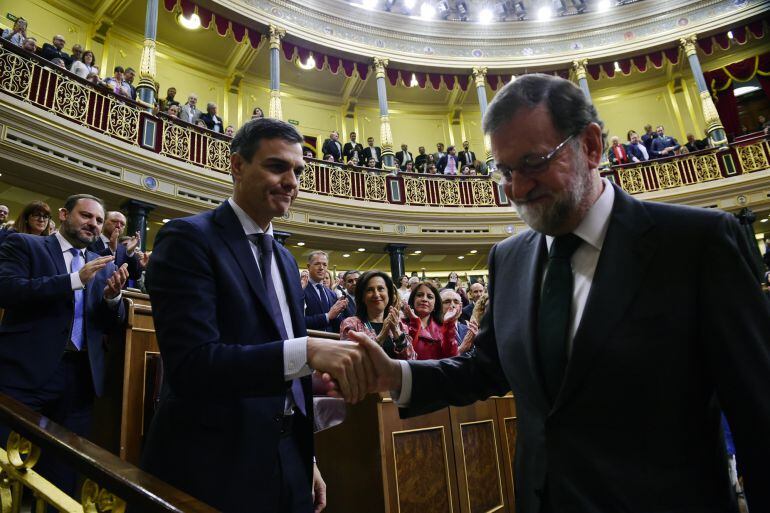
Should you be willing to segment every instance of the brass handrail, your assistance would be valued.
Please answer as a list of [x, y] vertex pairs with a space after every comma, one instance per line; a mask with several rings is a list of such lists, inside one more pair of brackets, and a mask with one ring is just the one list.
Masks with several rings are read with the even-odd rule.
[[[60, 506], [66, 511], [105, 511], [122, 512], [127, 505], [134, 511], [145, 513], [214, 513], [216, 510], [135, 467], [102, 448], [76, 435], [4, 394], [0, 394], [0, 422], [13, 430], [8, 442], [7, 451], [0, 450], [0, 511], [10, 511], [11, 491], [24, 485], [40, 495], [46, 490], [50, 496], [41, 497], [45, 502]], [[40, 452], [52, 455], [86, 477], [80, 505], [32, 470]]]

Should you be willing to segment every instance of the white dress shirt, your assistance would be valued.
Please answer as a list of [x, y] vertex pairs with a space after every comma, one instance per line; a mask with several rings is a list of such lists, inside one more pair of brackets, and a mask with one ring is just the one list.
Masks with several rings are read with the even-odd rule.
[[[614, 189], [608, 180], [602, 179], [603, 190], [600, 196], [590, 209], [573, 233], [580, 237], [583, 241], [573, 255], [571, 261], [573, 273], [573, 296], [571, 306], [569, 337], [569, 355], [571, 356], [573, 340], [583, 314], [607, 231], [614, 202]], [[402, 374], [402, 386], [400, 391], [392, 391], [391, 396], [398, 406], [403, 407], [408, 406], [411, 398], [412, 384], [411, 368], [406, 361], [399, 360]], [[546, 242], [549, 250], [554, 238], [546, 235]]]
[[[271, 263], [271, 275], [275, 289], [288, 339], [284, 341], [283, 347], [284, 365], [284, 377], [287, 381], [307, 375], [312, 372], [307, 363], [307, 337], [294, 337], [293, 327], [285, 289], [274, 254]], [[228, 201], [241, 224], [246, 235], [266, 233], [272, 236], [273, 230], [271, 223], [265, 232], [235, 202], [231, 196]], [[249, 243], [251, 250], [258, 268], [261, 272], [259, 261], [259, 250], [255, 244]]]

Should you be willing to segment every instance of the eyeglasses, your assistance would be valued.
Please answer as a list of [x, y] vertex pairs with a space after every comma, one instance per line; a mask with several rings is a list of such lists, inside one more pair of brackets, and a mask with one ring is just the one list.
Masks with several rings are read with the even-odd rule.
[[51, 219], [51, 216], [47, 214], [39, 213], [34, 213], [29, 216], [30, 218], [34, 218], [39, 220], [46, 221]]
[[520, 160], [518, 164], [513, 169], [498, 164], [498, 169], [506, 180], [510, 180], [514, 170], [527, 177], [532, 177], [542, 172], [547, 169], [548, 165], [558, 154], [577, 134], [572, 134], [555, 147], [554, 149], [545, 155], [530, 155]]

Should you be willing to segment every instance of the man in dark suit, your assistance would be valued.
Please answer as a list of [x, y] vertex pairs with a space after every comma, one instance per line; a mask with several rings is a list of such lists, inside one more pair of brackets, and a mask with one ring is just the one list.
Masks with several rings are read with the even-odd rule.
[[[647, 149], [648, 154], [652, 155], [652, 144], [653, 140], [657, 138], [657, 133], [652, 129], [652, 125], [649, 124], [644, 126], [645, 132], [641, 137], [641, 140]], [[655, 158], [651, 156], [650, 158]]]
[[203, 121], [208, 129], [215, 132], [220, 133], [224, 133], [224, 127], [222, 118], [217, 115], [218, 109], [216, 103], [210, 102], [207, 105], [207, 112], [200, 115], [198, 119]]
[[342, 162], [343, 152], [343, 148], [339, 140], [339, 136], [338, 132], [334, 131], [330, 133], [329, 139], [325, 140], [322, 146], [322, 152], [323, 156], [330, 155], [333, 157], [335, 162]]
[[375, 162], [375, 167], [379, 169], [382, 167], [382, 163], [381, 148], [374, 145], [374, 140], [371, 136], [367, 140], [368, 146], [365, 148], [363, 150], [364, 161], [369, 163], [373, 158]]
[[52, 42], [54, 44], [44, 43], [44, 44], [40, 51], [41, 57], [50, 61], [51, 61], [55, 58], [61, 58], [64, 62], [67, 69], [69, 69], [72, 62], [71, 58], [63, 49], [66, 43], [62, 35], [54, 35]]
[[470, 301], [468, 305], [463, 308], [461, 319], [467, 321], [471, 319], [476, 302], [483, 296], [484, 292], [484, 287], [480, 282], [475, 282], [469, 286], [468, 294]]
[[305, 308], [304, 313], [305, 321], [308, 328], [330, 332], [339, 333], [341, 320], [340, 315], [347, 306], [347, 300], [343, 298], [338, 298], [334, 291], [322, 283], [328, 271], [328, 255], [322, 251], [314, 251], [308, 256], [307, 267], [309, 274], [309, 283], [304, 289]]
[[418, 149], [418, 155], [415, 157], [414, 168], [417, 172], [421, 172], [426, 165], [428, 161], [428, 156], [424, 146], [420, 146]]
[[412, 153], [408, 151], [408, 147], [407, 144], [401, 144], [401, 151], [396, 153], [396, 157], [399, 167], [402, 171], [406, 170], [406, 166], [407, 162], [413, 162], [413, 157]]
[[362, 159], [363, 147], [360, 143], [356, 142], [357, 135], [356, 132], [350, 132], [350, 141], [345, 144], [343, 150], [343, 155], [346, 161], [349, 162], [355, 158], [362, 166]]
[[[102, 395], [105, 375], [105, 348], [102, 341], [103, 334], [123, 320], [125, 313], [120, 293], [127, 276], [126, 266], [115, 267], [112, 256], [102, 257], [85, 249], [99, 235], [104, 219], [104, 209], [101, 200], [89, 195], [76, 195], [67, 199], [59, 214], [61, 224], [58, 233], [45, 237], [14, 233], [10, 234], [0, 248], [0, 305], [5, 311], [0, 328], [0, 392], [19, 401], [80, 436], [89, 436], [94, 397]], [[49, 460], [38, 470], [68, 493], [75, 490], [75, 475], [71, 468]], [[8, 431], [0, 426], [0, 439], [6, 440]]]
[[483, 120], [506, 192], [531, 229], [495, 245], [489, 256], [489, 306], [475, 341], [475, 355], [435, 361], [401, 362], [389, 360], [375, 343], [358, 335], [375, 361], [380, 389], [391, 389], [403, 416], [423, 414], [449, 404], [462, 405], [513, 390], [519, 418], [515, 468], [517, 513], [590, 512], [736, 512], [719, 413], [724, 410], [734, 438], [750, 511], [770, 511], [770, 490], [766, 485], [770, 455], [770, 304], [762, 295], [750, 260], [750, 244], [733, 216], [712, 210], [638, 201], [597, 174], [603, 151], [602, 121], [576, 85], [557, 77], [531, 73], [505, 86], [490, 104]]
[[437, 163], [438, 174], [456, 175], [460, 173], [460, 165], [459, 160], [456, 154], [456, 150], [454, 146], [450, 146], [447, 148], [447, 152]]
[[[325, 506], [325, 486], [313, 461], [313, 415], [309, 369], [331, 373], [352, 402], [364, 397], [365, 387], [351, 383], [347, 376], [366, 377], [363, 352], [358, 345], [306, 337], [299, 272], [291, 253], [273, 239], [271, 220], [287, 212], [298, 193], [298, 178], [305, 166], [302, 153], [303, 138], [292, 125], [278, 120], [265, 118], [248, 121], [234, 136], [231, 147], [232, 196], [215, 210], [169, 222], [158, 233], [147, 273], [158, 341], [164, 365], [164, 380], [160, 402], [147, 438], [141, 466], [161, 479], [224, 512], [259, 513], [320, 511]], [[222, 472], [222, 462], [227, 461], [227, 472]]]
[[356, 305], [355, 298], [357, 282], [360, 276], [360, 272], [356, 270], [348, 270], [343, 275], [343, 283], [344, 289], [342, 293], [342, 299], [345, 299], [347, 302], [346, 306], [339, 316], [340, 323], [346, 318], [351, 317], [356, 315]]
[[469, 150], [469, 141], [463, 141], [463, 151], [459, 153], [458, 157], [460, 162], [460, 166], [474, 166], [476, 159], [475, 152]]
[[659, 125], [656, 130], [657, 136], [651, 143], [650, 152], [653, 158], [661, 158], [673, 156], [680, 147], [679, 143], [672, 137], [665, 135], [663, 126]]
[[117, 267], [121, 267], [125, 263], [127, 266], [128, 278], [135, 281], [140, 279], [143, 270], [141, 266], [139, 256], [136, 252], [136, 250], [141, 241], [141, 236], [138, 231], [126, 244], [121, 244], [117, 241], [124, 232], [127, 225], [126, 217], [120, 211], [108, 211], [100, 235], [87, 249], [101, 256], [114, 256], [114, 263]]

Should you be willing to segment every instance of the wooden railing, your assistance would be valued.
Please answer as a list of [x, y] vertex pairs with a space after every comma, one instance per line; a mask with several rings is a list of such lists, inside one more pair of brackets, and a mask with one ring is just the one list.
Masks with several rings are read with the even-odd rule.
[[[128, 507], [133, 511], [148, 513], [215, 513], [214, 509], [142, 471], [100, 447], [74, 434], [7, 396], [0, 394], [0, 423], [12, 429], [5, 450], [0, 447], [0, 512], [20, 512], [22, 494], [26, 491], [33, 493], [35, 504], [33, 511], [45, 511], [45, 504], [69, 513], [85, 513], [109, 511], [121, 513]], [[72, 498], [35, 471], [34, 467], [41, 453], [57, 459], [85, 477], [80, 500]]]

